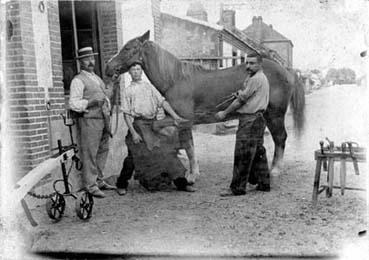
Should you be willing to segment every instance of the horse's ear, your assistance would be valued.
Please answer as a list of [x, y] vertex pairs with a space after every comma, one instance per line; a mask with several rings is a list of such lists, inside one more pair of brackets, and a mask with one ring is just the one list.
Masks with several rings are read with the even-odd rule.
[[149, 40], [150, 36], [150, 30], [149, 30], [143, 34], [139, 39], [142, 43], [148, 40]]

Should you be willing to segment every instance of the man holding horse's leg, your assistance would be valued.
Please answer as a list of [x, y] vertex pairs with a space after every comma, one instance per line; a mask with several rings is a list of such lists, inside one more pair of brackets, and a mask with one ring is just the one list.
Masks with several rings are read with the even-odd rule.
[[[188, 122], [177, 114], [161, 94], [149, 83], [142, 80], [142, 64], [139, 60], [130, 64], [129, 73], [133, 81], [123, 92], [122, 108], [124, 113], [124, 118], [129, 130], [126, 140], [128, 150], [128, 154], [124, 162], [123, 167], [117, 182], [117, 192], [121, 195], [125, 195], [127, 191], [128, 181], [132, 176], [134, 169], [136, 172], [135, 177], [139, 179], [141, 185], [150, 190], [154, 190], [156, 185], [160, 185], [162, 180], [168, 183], [173, 182], [179, 190], [190, 192], [196, 191], [189, 184], [184, 175], [185, 169], [178, 158], [175, 145], [179, 140], [174, 137], [178, 131], [177, 127]], [[164, 111], [168, 113], [172, 118], [166, 117]]]
[[269, 100], [269, 82], [262, 70], [262, 57], [258, 54], [252, 54], [247, 56], [246, 64], [246, 68], [248, 75], [245, 80], [243, 89], [239, 90], [237, 97], [224, 111], [220, 111], [214, 116], [219, 120], [224, 120], [229, 113], [236, 111], [239, 115], [239, 124], [236, 136], [236, 141], [234, 158], [233, 175], [232, 181], [229, 190], [220, 194], [222, 196], [234, 196], [246, 194], [246, 188], [247, 182], [258, 185], [256, 189], [262, 191], [270, 191], [270, 176], [265, 149], [263, 145], [263, 136], [266, 125], [263, 113], [267, 107]]

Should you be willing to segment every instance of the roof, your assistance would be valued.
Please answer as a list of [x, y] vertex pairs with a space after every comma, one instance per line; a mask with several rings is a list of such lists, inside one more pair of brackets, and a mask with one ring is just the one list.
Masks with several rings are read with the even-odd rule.
[[175, 16], [167, 13], [161, 12], [161, 15], [169, 17], [177, 18], [178, 19], [187, 21], [193, 23], [202, 25], [206, 27], [207, 27], [220, 31], [224, 29], [224, 27], [216, 24], [210, 23], [206, 21], [201, 20], [187, 16], [179, 16], [177, 15]]
[[[161, 12], [161, 16], [169, 18], [173, 18], [181, 20], [211, 28], [219, 32], [227, 33], [231, 35], [248, 46], [252, 49], [260, 53], [268, 53], [270, 49], [257, 43], [256, 41], [252, 39], [252, 37], [244, 32], [234, 27], [232, 28], [228, 28], [224, 26], [216, 24], [210, 23], [206, 21], [201, 20], [186, 16], [176, 16], [167, 13]], [[282, 60], [283, 60], [277, 52], [275, 55], [277, 59]]]
[[250, 37], [254, 39], [257, 39], [260, 43], [265, 42], [290, 42], [293, 47], [292, 41], [274, 29], [272, 25], [268, 25], [264, 23], [261, 16], [256, 17], [255, 15], [253, 18], [252, 24], [245, 28], [245, 29], [241, 31], [245, 33]]

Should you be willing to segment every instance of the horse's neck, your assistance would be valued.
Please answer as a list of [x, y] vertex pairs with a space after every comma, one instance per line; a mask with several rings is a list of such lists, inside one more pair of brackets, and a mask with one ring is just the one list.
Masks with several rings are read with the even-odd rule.
[[153, 43], [149, 43], [144, 47], [143, 56], [145, 66], [144, 71], [147, 76], [151, 82], [161, 93], [165, 93], [167, 90], [173, 86], [175, 82], [181, 79], [181, 68], [182, 64], [181, 61], [174, 56]]

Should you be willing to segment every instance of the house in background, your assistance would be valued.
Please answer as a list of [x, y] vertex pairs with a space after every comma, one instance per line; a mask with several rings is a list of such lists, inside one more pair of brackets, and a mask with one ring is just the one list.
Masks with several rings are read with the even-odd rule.
[[161, 12], [160, 45], [181, 59], [194, 62], [198, 62], [208, 68], [213, 69], [223, 68], [236, 65], [244, 62], [246, 55], [255, 52], [264, 53], [278, 62], [283, 65], [288, 64], [277, 51], [273, 50], [253, 39], [252, 36], [238, 29], [235, 23], [235, 11], [228, 9], [221, 9], [219, 20], [216, 24], [208, 22], [208, 16], [206, 11], [201, 3], [197, 1], [190, 4], [185, 17], [176, 16], [166, 13]]
[[293, 68], [293, 44], [291, 40], [290, 40], [274, 29], [272, 25], [268, 25], [264, 23], [262, 17], [258, 15], [258, 17], [254, 16], [252, 20], [252, 24], [242, 31], [262, 46], [272, 50], [269, 54], [273, 56], [276, 52], [282, 57], [285, 62], [283, 65], [289, 68]]
[[187, 12], [187, 16], [183, 17], [176, 16], [166, 13], [161, 13], [161, 30], [160, 45], [165, 49], [172, 53], [180, 59], [200, 63], [207, 68], [214, 69], [222, 68], [236, 65], [244, 61], [247, 53], [252, 53], [258, 51], [258, 45], [251, 40], [244, 38], [230, 30], [226, 23], [235, 23], [234, 11], [230, 10], [223, 13], [220, 24], [215, 24], [207, 22], [207, 13], [203, 6], [199, 2], [195, 2], [189, 5]]

